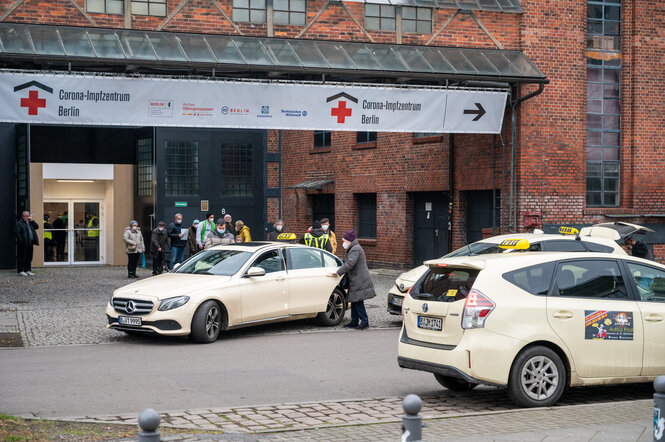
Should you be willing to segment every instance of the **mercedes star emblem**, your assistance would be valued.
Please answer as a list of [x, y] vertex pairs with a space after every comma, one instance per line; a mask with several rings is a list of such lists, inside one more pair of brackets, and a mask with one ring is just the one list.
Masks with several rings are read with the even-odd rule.
[[135, 306], [134, 302], [130, 300], [130, 301], [127, 302], [125, 309], [128, 314], [130, 314], [135, 311]]

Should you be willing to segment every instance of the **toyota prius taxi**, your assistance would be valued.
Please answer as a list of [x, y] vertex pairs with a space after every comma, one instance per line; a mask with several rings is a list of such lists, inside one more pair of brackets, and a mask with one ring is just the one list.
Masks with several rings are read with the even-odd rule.
[[445, 258], [427, 261], [427, 270], [405, 296], [402, 310], [403, 324], [398, 345], [398, 366], [405, 368], [430, 372], [442, 386], [455, 391], [467, 391], [480, 384], [504, 386], [515, 404], [527, 407], [549, 406], [555, 403], [569, 386], [650, 382], [665, 372], [665, 265], [626, 255], [602, 253], [525, 252]]
[[250, 242], [216, 247], [200, 252], [187, 260], [172, 272], [135, 282], [116, 290], [106, 307], [107, 327], [130, 334], [153, 333], [170, 336], [189, 336], [196, 342], [213, 343], [222, 331], [259, 324], [317, 317], [323, 325], [334, 326], [342, 322], [346, 307], [346, 292], [340, 285], [340, 278], [334, 273], [342, 263], [337, 257], [325, 251], [301, 245], [272, 242]]

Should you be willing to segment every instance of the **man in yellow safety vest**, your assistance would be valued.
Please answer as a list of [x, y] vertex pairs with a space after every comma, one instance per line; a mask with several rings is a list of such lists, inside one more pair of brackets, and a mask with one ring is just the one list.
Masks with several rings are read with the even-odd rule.
[[303, 237], [304, 243], [308, 246], [322, 249], [332, 253], [332, 246], [328, 235], [323, 231], [321, 227], [321, 223], [316, 219], [313, 223], [312, 228], [305, 233]]

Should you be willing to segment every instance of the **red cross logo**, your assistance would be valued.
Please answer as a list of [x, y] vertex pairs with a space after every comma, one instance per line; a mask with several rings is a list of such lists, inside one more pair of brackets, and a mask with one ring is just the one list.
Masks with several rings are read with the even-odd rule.
[[46, 99], [40, 98], [38, 91], [34, 90], [30, 90], [28, 98], [21, 98], [20, 103], [20, 107], [28, 107], [28, 115], [38, 115], [38, 108], [46, 108]]
[[331, 116], [337, 116], [337, 123], [345, 123], [345, 118], [352, 116], [352, 109], [346, 107], [346, 101], [340, 101], [337, 108], [331, 108]]

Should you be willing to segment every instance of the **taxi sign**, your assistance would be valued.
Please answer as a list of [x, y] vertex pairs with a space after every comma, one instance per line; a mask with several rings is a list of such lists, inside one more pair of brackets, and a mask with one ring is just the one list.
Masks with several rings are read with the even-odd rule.
[[282, 233], [277, 236], [277, 240], [280, 241], [286, 241], [288, 242], [297, 240], [296, 234], [294, 233]]
[[580, 231], [576, 229], [571, 227], [561, 226], [559, 229], [559, 233], [566, 235], [579, 235]]
[[507, 239], [500, 243], [499, 247], [503, 249], [510, 249], [525, 250], [530, 247], [530, 243], [525, 239]]

